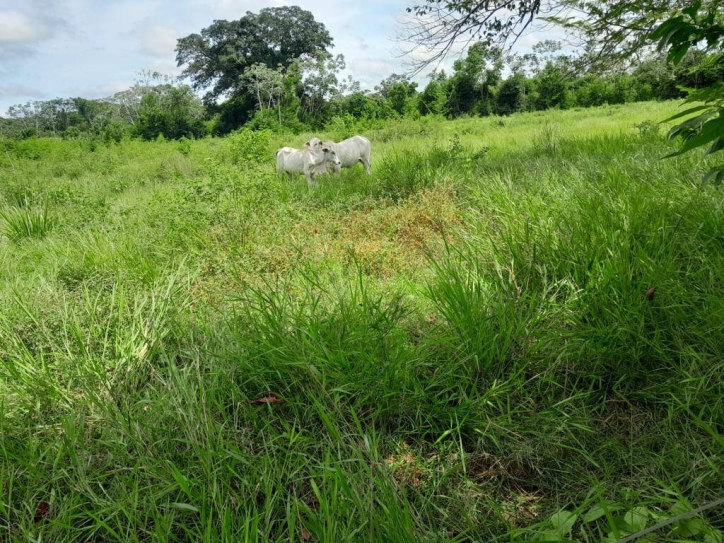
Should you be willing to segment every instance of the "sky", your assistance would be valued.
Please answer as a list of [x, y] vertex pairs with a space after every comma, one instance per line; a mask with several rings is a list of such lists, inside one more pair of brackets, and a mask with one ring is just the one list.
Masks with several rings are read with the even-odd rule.
[[[333, 53], [345, 55], [348, 72], [368, 90], [392, 73], [404, 73], [409, 67], [396, 41], [405, 12], [411, 0], [57, 0], [0, 0], [0, 115], [4, 114], [10, 105], [59, 97], [103, 98], [130, 87], [141, 70], [153, 70], [169, 75], [178, 75], [182, 69], [176, 66], [174, 49], [178, 38], [200, 31], [217, 19], [233, 20], [266, 7], [297, 5], [312, 12], [316, 20], [324, 23], [334, 40]], [[536, 37], [530, 36], [524, 40], [534, 43]], [[445, 62], [450, 65], [454, 57]]]

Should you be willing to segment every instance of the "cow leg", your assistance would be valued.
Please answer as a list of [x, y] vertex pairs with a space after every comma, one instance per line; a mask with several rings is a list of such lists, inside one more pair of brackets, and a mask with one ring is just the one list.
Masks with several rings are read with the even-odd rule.
[[371, 175], [371, 168], [370, 159], [365, 157], [366, 158], [361, 158], [360, 160], [365, 168], [367, 175]]

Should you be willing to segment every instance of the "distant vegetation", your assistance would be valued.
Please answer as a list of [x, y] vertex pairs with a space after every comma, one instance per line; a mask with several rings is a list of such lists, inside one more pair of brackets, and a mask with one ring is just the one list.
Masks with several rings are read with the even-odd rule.
[[[439, 115], [447, 117], [505, 115], [520, 112], [587, 107], [680, 98], [692, 90], [708, 88], [724, 79], [724, 65], [719, 54], [692, 47], [675, 65], [668, 62], [665, 54], [644, 48], [639, 56], [592, 61], [589, 54], [567, 53], [560, 42], [545, 41], [534, 46], [532, 54], [504, 55], [501, 48], [480, 42], [470, 46], [465, 57], [455, 62], [452, 72], [432, 71], [424, 88], [403, 75], [391, 74], [371, 91], [361, 91], [356, 81], [339, 76], [346, 63], [342, 55], [334, 57], [328, 51], [333, 39], [311, 13], [297, 7], [263, 8], [259, 14], [249, 13], [238, 21], [216, 21], [213, 25], [178, 41], [177, 59], [190, 86], [154, 73], [143, 72], [134, 87], [105, 99], [62, 98], [11, 106], [6, 119], [0, 120], [0, 137], [21, 138], [35, 137], [94, 138], [104, 141], [118, 141], [124, 137], [181, 139], [226, 134], [241, 127], [297, 133], [326, 127], [360, 131], [384, 120]], [[195, 92], [204, 92], [201, 100]]]

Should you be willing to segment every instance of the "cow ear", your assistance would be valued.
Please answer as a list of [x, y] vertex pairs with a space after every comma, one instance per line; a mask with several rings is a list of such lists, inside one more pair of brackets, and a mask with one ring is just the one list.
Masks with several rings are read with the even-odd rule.
[[309, 141], [305, 143], [305, 146], [309, 147], [310, 146], [310, 142]]

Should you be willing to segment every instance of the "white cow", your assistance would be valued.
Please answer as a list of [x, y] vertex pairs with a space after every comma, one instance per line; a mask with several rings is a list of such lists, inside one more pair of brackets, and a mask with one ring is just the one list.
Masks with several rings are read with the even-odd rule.
[[328, 141], [324, 142], [318, 138], [312, 138], [305, 146], [310, 149], [320, 149], [325, 145], [336, 151], [337, 155], [341, 162], [341, 166], [329, 166], [341, 176], [341, 167], [352, 167], [360, 161], [365, 168], [367, 174], [370, 174], [371, 160], [371, 145], [368, 139], [362, 136], [357, 135], [338, 143]]
[[314, 176], [325, 173], [330, 169], [341, 167], [341, 162], [335, 151], [326, 145], [321, 145], [315, 148], [309, 146], [302, 150], [286, 147], [278, 150], [276, 154], [277, 170], [280, 175], [286, 172], [290, 177], [304, 173], [306, 177], [308, 184], [314, 184]]

